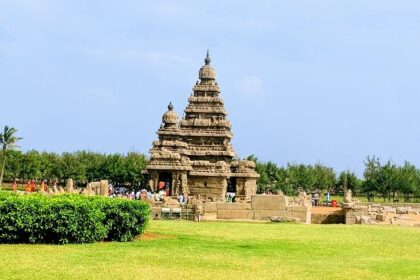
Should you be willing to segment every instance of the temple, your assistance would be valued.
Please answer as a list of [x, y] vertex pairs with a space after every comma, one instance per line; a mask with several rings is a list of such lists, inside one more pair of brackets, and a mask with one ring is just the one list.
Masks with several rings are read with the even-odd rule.
[[205, 200], [218, 201], [224, 200], [227, 192], [246, 200], [250, 199], [251, 195], [256, 193], [256, 181], [259, 176], [255, 170], [255, 162], [235, 159], [235, 153], [230, 142], [233, 137], [231, 130], [231, 124], [227, 118], [227, 113], [224, 108], [224, 103], [220, 96], [220, 90], [216, 80], [216, 72], [210, 64], [211, 60], [207, 51], [205, 63], [199, 70], [199, 79], [193, 88], [193, 94], [188, 98], [189, 103], [184, 111], [185, 115], [180, 122], [171, 102], [168, 107], [168, 111], [162, 116], [162, 123], [157, 132], [158, 140], [153, 141], [153, 146], [150, 151], [151, 156], [145, 171], [149, 176], [149, 185], [154, 192], [163, 189], [170, 195], [182, 194], [197, 197]]

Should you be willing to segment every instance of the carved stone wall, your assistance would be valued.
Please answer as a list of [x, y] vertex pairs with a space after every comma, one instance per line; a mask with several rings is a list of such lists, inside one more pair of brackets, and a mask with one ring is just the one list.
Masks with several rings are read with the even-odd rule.
[[303, 204], [295, 204], [289, 197], [282, 195], [253, 195], [250, 202], [237, 203], [215, 202], [205, 202], [203, 209], [203, 220], [229, 219], [240, 220], [261, 220], [284, 221], [292, 221], [306, 223], [311, 223], [311, 206]]

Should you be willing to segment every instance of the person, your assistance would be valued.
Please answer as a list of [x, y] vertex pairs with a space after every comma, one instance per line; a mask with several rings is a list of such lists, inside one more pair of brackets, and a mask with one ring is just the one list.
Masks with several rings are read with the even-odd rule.
[[36, 185], [35, 180], [32, 180], [31, 185], [31, 192], [35, 192], [36, 190]]
[[27, 192], [31, 192], [31, 184], [30, 180], [28, 180], [26, 185], [25, 190]]
[[46, 185], [44, 181], [42, 180], [40, 187], [41, 191], [46, 191]]
[[152, 200], [153, 200], [153, 194], [149, 189], [147, 192], [147, 199]]
[[166, 193], [164, 189], [161, 189], [158, 194], [159, 194], [159, 201], [163, 201], [165, 197], [165, 196]]
[[154, 193], [154, 197], [155, 201], [160, 201], [160, 196], [158, 192], [157, 191]]
[[319, 200], [320, 198], [318, 193], [315, 193], [314, 196], [315, 206], [319, 206]]
[[184, 198], [183, 193], [182, 193], [178, 195], [177, 199], [180, 204], [183, 204], [184, 200]]
[[136, 200], [140, 200], [140, 190], [138, 190], [135, 195]]
[[13, 182], [13, 192], [16, 192], [17, 190], [17, 184], [15, 179]]

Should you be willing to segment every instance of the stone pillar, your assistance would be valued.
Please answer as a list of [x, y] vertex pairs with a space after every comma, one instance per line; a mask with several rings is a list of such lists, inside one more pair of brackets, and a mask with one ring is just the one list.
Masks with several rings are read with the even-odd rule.
[[67, 178], [66, 185], [66, 192], [69, 193], [73, 193], [73, 188], [74, 190], [73, 184], [73, 180], [74, 179], [70, 178], [68, 180]]
[[185, 194], [184, 195], [188, 196], [189, 192], [188, 183], [188, 178], [186, 173], [182, 173], [181, 176], [181, 192]]
[[155, 190], [154, 185], [154, 180], [153, 179], [149, 179], [148, 184], [150, 189], [153, 191]]
[[108, 196], [109, 192], [107, 191], [109, 191], [109, 187], [108, 187], [109, 185], [108, 180], [101, 180], [100, 183], [100, 195], [103, 196]]
[[256, 194], [257, 186], [256, 181], [258, 181], [254, 178], [247, 178], [245, 179], [244, 188], [245, 198], [246, 200], [250, 200], [252, 195]]

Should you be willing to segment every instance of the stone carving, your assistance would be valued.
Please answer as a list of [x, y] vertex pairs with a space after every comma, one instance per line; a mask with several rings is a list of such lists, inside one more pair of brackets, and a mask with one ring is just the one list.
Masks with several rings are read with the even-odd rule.
[[73, 193], [74, 188], [73, 185], [73, 179], [69, 178], [66, 183], [66, 192], [69, 193]]
[[308, 207], [312, 206], [311, 199], [311, 197], [307, 195], [305, 191], [300, 191], [296, 199], [295, 200], [296, 205], [301, 205], [307, 207]]
[[150, 151], [151, 157], [146, 168], [146, 174], [150, 175], [149, 185], [154, 191], [158, 191], [163, 185], [173, 196], [182, 193], [213, 201], [224, 200], [228, 185], [228, 179], [233, 184], [238, 183], [231, 189], [236, 189], [236, 193], [248, 199], [256, 192], [256, 180], [259, 176], [255, 171], [255, 163], [248, 161], [234, 161], [235, 153], [230, 142], [233, 136], [231, 129], [231, 124], [227, 117], [227, 113], [223, 106], [224, 102], [220, 97], [220, 89], [215, 80], [216, 72], [210, 63], [211, 59], [207, 53], [204, 64], [199, 71], [199, 81], [194, 85], [192, 94], [188, 99], [189, 103], [184, 111], [184, 115], [180, 121], [171, 102], [168, 106], [168, 111], [162, 116], [162, 124], [157, 132], [159, 140], [155, 141]]
[[352, 196], [352, 192], [351, 189], [348, 189], [345, 193], [344, 199], [344, 203], [349, 203], [353, 202]]

